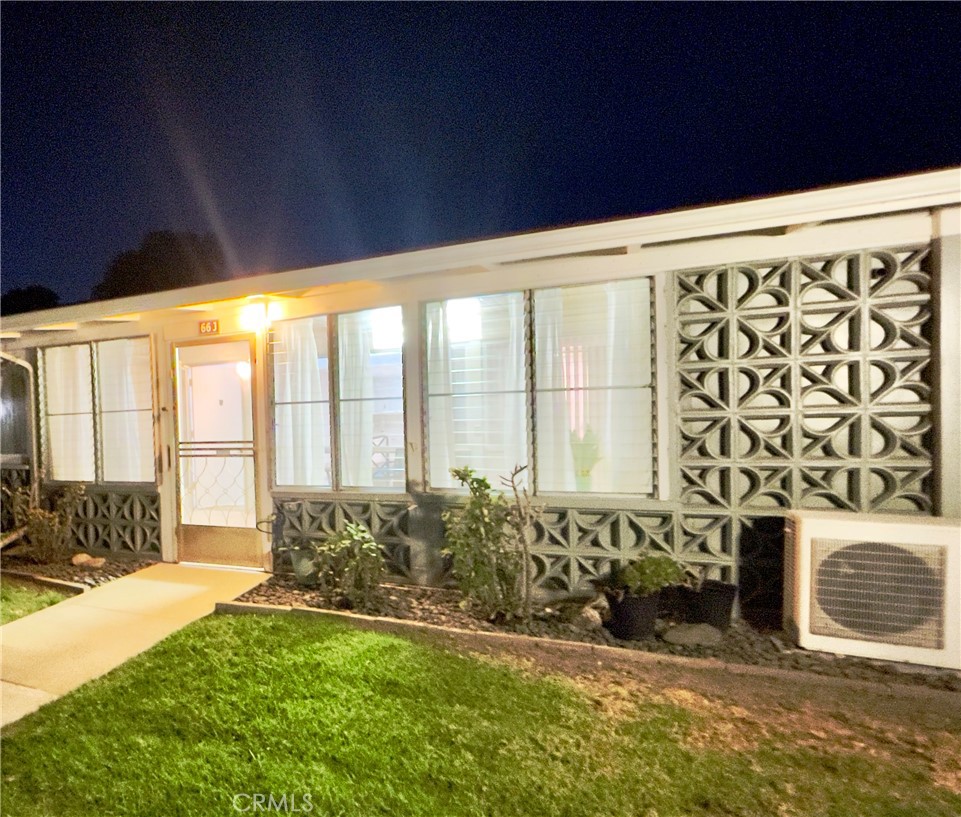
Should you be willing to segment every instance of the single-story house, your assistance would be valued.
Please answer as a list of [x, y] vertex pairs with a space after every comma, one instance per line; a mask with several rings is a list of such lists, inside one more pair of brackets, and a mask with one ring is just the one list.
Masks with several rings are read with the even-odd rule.
[[158, 559], [272, 569], [276, 555], [268, 518], [279, 513], [287, 545], [322, 538], [352, 519], [366, 523], [390, 555], [393, 572], [404, 581], [434, 583], [443, 572], [441, 511], [460, 495], [449, 469], [469, 464], [493, 482], [520, 463], [543, 512], [536, 548], [539, 585], [547, 590], [573, 590], [644, 546], [659, 548], [740, 586], [743, 611], [773, 611], [781, 604], [783, 517], [790, 508], [961, 518], [961, 167], [914, 175], [466, 243], [7, 317], [3, 321], [3, 485], [18, 485], [37, 475], [43, 491], [77, 481], [88, 488], [75, 528], [81, 545], [92, 551], [128, 551]]

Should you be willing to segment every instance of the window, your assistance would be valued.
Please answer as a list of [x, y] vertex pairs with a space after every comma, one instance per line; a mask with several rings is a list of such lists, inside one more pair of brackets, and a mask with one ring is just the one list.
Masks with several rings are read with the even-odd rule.
[[405, 458], [402, 355], [403, 335], [402, 308], [397, 306], [338, 316], [338, 358], [341, 461], [340, 465], [341, 485], [353, 487], [405, 488]]
[[426, 308], [427, 379], [430, 481], [433, 487], [454, 487], [458, 485], [450, 473], [450, 468], [468, 465], [497, 485], [499, 476], [509, 473], [515, 465], [528, 462], [527, 450], [524, 339], [524, 298], [522, 293], [508, 293], [430, 303]]
[[48, 478], [55, 480], [97, 482], [153, 482], [155, 478], [150, 347], [148, 338], [133, 338], [49, 348], [41, 351], [41, 368], [43, 380], [44, 464]]
[[537, 480], [540, 491], [651, 494], [653, 490], [653, 409], [650, 284], [647, 278], [594, 285], [538, 290], [534, 294], [535, 358], [534, 376]]
[[[277, 323], [274, 327], [271, 348], [273, 361], [275, 442], [275, 483], [278, 487], [403, 489], [406, 485], [402, 358], [403, 322], [401, 306], [340, 315], [335, 319], [321, 316]], [[328, 340], [329, 326], [336, 329], [337, 371], [333, 401]], [[336, 415], [338, 426], [331, 421]]]
[[326, 317], [321, 316], [278, 323], [274, 328], [272, 350], [275, 414], [276, 485], [332, 488], [329, 361]]
[[[532, 325], [525, 325], [525, 295], [519, 292], [435, 302], [426, 305], [426, 388], [430, 486], [437, 488], [457, 487], [448, 469], [469, 465], [495, 484], [516, 465], [535, 461], [536, 492], [583, 492], [651, 495], [654, 490], [654, 471], [651, 291], [648, 278], [607, 283], [536, 290], [530, 293]], [[528, 423], [528, 402], [534, 406], [532, 423]]]

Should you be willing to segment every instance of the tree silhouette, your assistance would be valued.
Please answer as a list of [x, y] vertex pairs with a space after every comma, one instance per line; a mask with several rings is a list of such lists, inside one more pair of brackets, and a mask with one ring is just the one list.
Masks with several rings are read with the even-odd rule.
[[30, 285], [25, 287], [12, 289], [0, 296], [0, 314], [9, 315], [56, 307], [60, 305], [60, 296], [54, 291], [42, 285]]
[[191, 232], [155, 231], [147, 234], [138, 249], [120, 253], [111, 262], [101, 282], [93, 287], [92, 299], [100, 300], [153, 292], [225, 280], [228, 278], [224, 254], [219, 241], [211, 234], [199, 235]]

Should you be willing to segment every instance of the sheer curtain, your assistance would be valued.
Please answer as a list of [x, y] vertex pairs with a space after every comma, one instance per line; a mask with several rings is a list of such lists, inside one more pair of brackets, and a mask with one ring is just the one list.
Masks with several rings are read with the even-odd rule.
[[83, 344], [49, 348], [43, 351], [43, 363], [46, 442], [44, 456], [47, 477], [54, 480], [93, 481], [95, 476], [94, 433], [90, 345]]
[[274, 326], [272, 347], [275, 408], [275, 448], [276, 486], [331, 487], [331, 448], [327, 332], [326, 316], [320, 316], [278, 323]]
[[647, 279], [540, 290], [534, 293], [535, 331], [535, 372], [538, 487], [541, 491], [650, 494], [653, 484], [650, 285]]
[[131, 338], [96, 343], [96, 355], [102, 479], [108, 482], [153, 482], [155, 478], [150, 344], [148, 338]]
[[429, 461], [430, 484], [434, 487], [459, 487], [449, 468], [469, 466], [498, 486], [500, 477], [509, 473], [516, 464], [527, 464], [527, 438], [524, 353], [524, 300], [521, 292], [429, 303], [426, 310]]
[[370, 486], [373, 480], [372, 457], [373, 416], [373, 379], [371, 373], [371, 329], [368, 313], [357, 313], [352, 315], [340, 316], [338, 338], [340, 392], [339, 397], [340, 423], [340, 451], [341, 483], [347, 486]]

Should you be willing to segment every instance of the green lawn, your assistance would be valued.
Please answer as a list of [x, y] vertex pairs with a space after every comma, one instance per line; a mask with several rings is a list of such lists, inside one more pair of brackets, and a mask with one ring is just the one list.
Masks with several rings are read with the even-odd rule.
[[55, 590], [43, 588], [28, 582], [21, 582], [14, 578], [0, 576], [0, 624], [4, 624], [57, 603], [65, 599], [67, 595]]
[[493, 661], [468, 658], [397, 638], [320, 620], [294, 617], [216, 616], [199, 621], [118, 670], [17, 723], [4, 734], [2, 761], [2, 814], [7, 815], [228, 815], [255, 812], [253, 795], [263, 795], [261, 814], [286, 795], [286, 813], [332, 815], [497, 815], [648, 815], [841, 815], [958, 817], [961, 799], [933, 786], [924, 765], [764, 740], [747, 750], [697, 748], [687, 737], [704, 723], [688, 709], [647, 699], [605, 716], [587, 693], [561, 679], [537, 678]]

